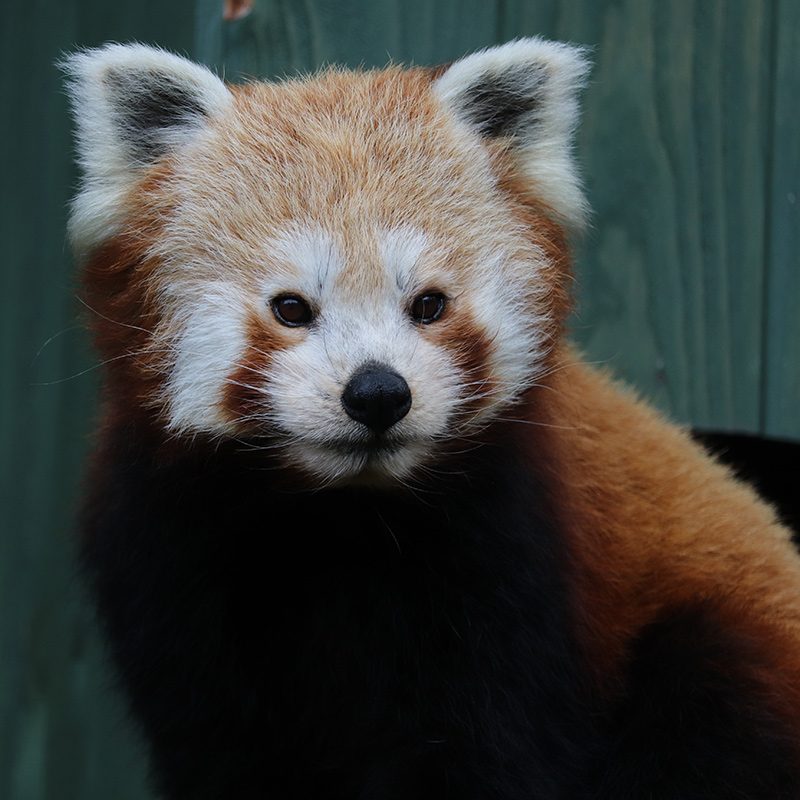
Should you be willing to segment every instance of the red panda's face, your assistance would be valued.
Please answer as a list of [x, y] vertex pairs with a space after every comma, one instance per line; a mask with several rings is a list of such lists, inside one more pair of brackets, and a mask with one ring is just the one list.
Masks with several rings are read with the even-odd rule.
[[[288, 467], [298, 468], [318, 482], [409, 480], [421, 476], [447, 443], [467, 441], [498, 416], [514, 415], [514, 406], [542, 372], [558, 314], [553, 222], [581, 215], [580, 198], [567, 154], [570, 119], [550, 122], [548, 103], [561, 102], [563, 114], [574, 116], [573, 100], [556, 95], [544, 72], [571, 58], [572, 74], [562, 78], [573, 91], [584, 64], [574, 51], [534, 40], [535, 61], [520, 42], [461, 61], [436, 77], [422, 70], [357, 73], [329, 72], [309, 81], [227, 88], [203, 68], [147, 48], [115, 47], [75, 57], [72, 70], [97, 96], [88, 100], [107, 108], [108, 130], [78, 114], [87, 182], [74, 207], [72, 235], [89, 256], [88, 294], [100, 318], [118, 326], [99, 342], [106, 358], [120, 358], [121, 383], [177, 437], [203, 435], [268, 442]], [[510, 187], [530, 184], [536, 150], [549, 154], [550, 175], [543, 169], [523, 198]], [[538, 96], [508, 100], [510, 79]], [[120, 335], [119, 324], [139, 330], [135, 348]], [[93, 138], [108, 149], [98, 164], [90, 151]]]

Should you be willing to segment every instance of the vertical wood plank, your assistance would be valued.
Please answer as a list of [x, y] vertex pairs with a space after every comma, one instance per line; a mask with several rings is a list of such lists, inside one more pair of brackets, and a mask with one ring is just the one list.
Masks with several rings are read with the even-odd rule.
[[764, 359], [764, 431], [770, 435], [800, 439], [800, 105], [800, 5], [792, 0], [778, 0], [775, 27], [774, 128], [772, 143], [771, 199], [769, 221], [769, 251]]
[[198, 0], [197, 58], [217, 67], [230, 81], [250, 76], [276, 77], [311, 71], [326, 64], [340, 64], [352, 67], [382, 66], [391, 61], [406, 63], [431, 64], [449, 60], [496, 41], [499, 2], [495, 0], [374, 0], [308, 0], [298, 3], [287, 0], [259, 0], [251, 14], [241, 20], [229, 22], [222, 21], [216, 0]]
[[573, 330], [590, 357], [607, 363], [677, 419], [700, 426], [755, 431], [759, 430], [767, 163], [769, 124], [770, 2], [707, 0], [666, 4], [645, 0], [591, 4], [577, 0], [537, 4], [508, 0], [502, 31], [504, 36], [538, 33], [594, 46], [595, 66], [587, 92], [579, 145], [589, 198], [595, 212], [592, 227], [579, 248], [578, 271], [579, 308]]
[[141, 800], [150, 796], [145, 787], [145, 760], [111, 681], [75, 571], [73, 542], [74, 516], [96, 396], [95, 371], [70, 378], [97, 365], [80, 328], [81, 309], [75, 300], [74, 270], [65, 240], [66, 205], [75, 185], [68, 109], [61, 76], [54, 64], [65, 51], [110, 40], [156, 41], [185, 53], [193, 44], [193, 2], [164, 3], [148, 0], [134, 4], [111, 4], [97, 0], [33, 0], [5, 8], [0, 40], [0, 87], [6, 112], [0, 134], [6, 157], [0, 191], [0, 239], [3, 243], [3, 267], [0, 271], [0, 505], [0, 796], [5, 800]]

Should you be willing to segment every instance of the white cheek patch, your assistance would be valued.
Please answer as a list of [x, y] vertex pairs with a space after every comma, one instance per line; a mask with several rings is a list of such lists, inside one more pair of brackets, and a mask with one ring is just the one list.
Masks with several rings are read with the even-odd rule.
[[347, 426], [342, 418], [343, 412], [340, 399], [346, 378], [344, 372], [336, 368], [329, 357], [325, 338], [311, 333], [302, 343], [277, 353], [271, 363], [266, 388], [272, 418], [278, 429], [294, 438], [320, 442], [337, 440], [353, 434], [356, 425]]
[[[535, 378], [537, 364], [541, 362], [545, 354], [545, 335], [549, 322], [544, 303], [532, 303], [531, 293], [521, 288], [536, 284], [543, 260], [512, 261], [502, 252], [486, 253], [482, 260], [482, 267], [467, 292], [471, 313], [491, 344], [488, 366], [493, 380], [493, 386], [479, 412], [472, 421], [481, 424], [501, 407], [516, 400]], [[509, 287], [515, 285], [521, 287], [518, 292], [509, 291]]]
[[[247, 299], [234, 285], [220, 283], [213, 285], [207, 285], [196, 291], [196, 298], [185, 294], [180, 299], [181, 317], [177, 322], [179, 332], [173, 343], [172, 367], [165, 391], [168, 414], [168, 429], [175, 433], [192, 433], [201, 432], [220, 434], [229, 431], [232, 426], [223, 414], [221, 405], [229, 376], [246, 352], [247, 336], [245, 325]], [[171, 291], [175, 294], [183, 293], [178, 286]]]

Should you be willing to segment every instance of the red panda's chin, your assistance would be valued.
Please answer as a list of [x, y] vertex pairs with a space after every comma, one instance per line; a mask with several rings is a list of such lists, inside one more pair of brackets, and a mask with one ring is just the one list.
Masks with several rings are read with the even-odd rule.
[[422, 464], [429, 449], [419, 442], [388, 442], [383, 445], [346, 444], [342, 443], [328, 444], [299, 443], [291, 448], [287, 454], [292, 466], [298, 467], [319, 486], [341, 486], [348, 485], [371, 486], [391, 486], [406, 482]]

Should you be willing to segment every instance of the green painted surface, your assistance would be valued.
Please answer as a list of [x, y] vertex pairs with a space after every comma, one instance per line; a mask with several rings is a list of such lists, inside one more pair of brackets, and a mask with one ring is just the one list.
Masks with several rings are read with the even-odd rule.
[[371, 0], [258, 0], [252, 16], [234, 23], [221, 22], [221, 0], [109, 4], [94, 0], [35, 0], [5, 8], [0, 86], [6, 114], [0, 134], [7, 154], [0, 190], [0, 234], [5, 256], [0, 274], [0, 799], [13, 800], [146, 800], [144, 758], [115, 694], [74, 573], [70, 540], [72, 515], [95, 404], [97, 365], [76, 325], [73, 270], [64, 240], [65, 209], [74, 181], [66, 104], [53, 63], [62, 51], [107, 40], [155, 42], [217, 66], [229, 79], [294, 74], [327, 63], [374, 66], [388, 62], [441, 63], [480, 47], [531, 33], [593, 45], [596, 65], [587, 93], [578, 149], [594, 214], [592, 228], [578, 245], [579, 307], [573, 331], [591, 357], [608, 363], [681, 421], [800, 437], [800, 267], [798, 263], [800, 198], [800, 6], [793, 0], [605, 0]]
[[325, 64], [342, 64], [350, 66], [381, 66], [391, 61], [422, 64], [442, 63], [496, 41], [498, 3], [481, 0], [465, 0], [461, 2], [381, 0], [370, 2], [366, 0], [309, 0], [300, 4], [286, 0], [260, 0], [247, 18], [231, 23], [224, 23], [216, 12], [217, 0], [198, 0], [197, 58], [216, 66], [230, 81], [253, 76], [274, 78], [313, 70]]
[[111, 683], [75, 573], [72, 543], [72, 521], [96, 398], [96, 362], [77, 326], [80, 308], [75, 299], [74, 270], [65, 241], [66, 205], [75, 182], [67, 105], [60, 74], [53, 64], [64, 51], [110, 39], [156, 41], [188, 53], [193, 43], [194, 8], [192, 2], [164, 4], [150, 0], [133, 4], [111, 4], [97, 0], [36, 0], [23, 4], [6, 4], [0, 34], [0, 93], [4, 108], [1, 136], [5, 156], [0, 191], [0, 241], [4, 245], [0, 275], [0, 649], [0, 799], [7, 800], [137, 800], [146, 797], [144, 758]]
[[595, 67], [587, 94], [578, 145], [594, 215], [592, 229], [581, 245], [578, 263], [579, 310], [574, 333], [591, 358], [606, 362], [677, 419], [703, 426], [757, 430], [759, 413], [765, 186], [765, 143], [769, 128], [768, 99], [769, 20], [767, 3], [682, 2], [669, 4], [643, 1], [591, 4], [574, 1], [555, 4], [539, 19], [540, 5], [521, 2], [505, 33], [546, 28], [553, 36], [591, 43], [595, 48]]
[[763, 405], [764, 430], [771, 435], [800, 439], [800, 133], [798, 121], [800, 109], [800, 5], [794, 0], [780, 0], [778, 6], [780, 15], [776, 23], [774, 60], [775, 80], [773, 88], [774, 110], [772, 149], [770, 153], [771, 175], [770, 213], [768, 218], [769, 248], [766, 264], [767, 308], [765, 327]]

